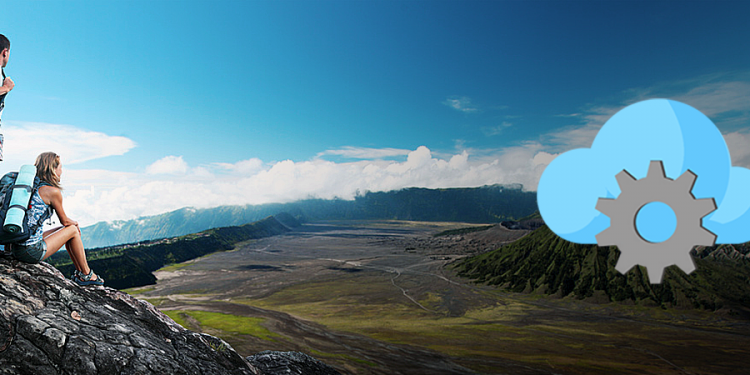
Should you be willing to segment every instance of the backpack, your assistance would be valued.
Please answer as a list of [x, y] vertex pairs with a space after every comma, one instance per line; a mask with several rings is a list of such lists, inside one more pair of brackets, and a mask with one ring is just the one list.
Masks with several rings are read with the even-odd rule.
[[[47, 184], [35, 176], [35, 167], [34, 170], [33, 185], [16, 184], [19, 176], [19, 172], [10, 172], [4, 175], [0, 180], [0, 225], [2, 225], [0, 232], [0, 244], [4, 245], [11, 244], [19, 244], [24, 242], [43, 225], [44, 221], [51, 217], [53, 209], [49, 206], [36, 222], [31, 223], [28, 217], [28, 211], [31, 207], [30, 202], [31, 197], [37, 192], [38, 188]], [[20, 174], [24, 174], [24, 168], [34, 167], [32, 166], [22, 166]], [[21, 202], [19, 205], [19, 198]]]

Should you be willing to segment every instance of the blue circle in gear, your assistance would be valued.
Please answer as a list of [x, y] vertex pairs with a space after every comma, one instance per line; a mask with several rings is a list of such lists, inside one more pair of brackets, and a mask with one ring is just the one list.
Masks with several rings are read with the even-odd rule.
[[663, 242], [670, 238], [675, 232], [677, 225], [676, 215], [670, 206], [662, 202], [655, 201], [645, 205], [640, 209], [636, 215], [635, 223], [638, 234], [645, 240], [652, 243], [658, 243]]

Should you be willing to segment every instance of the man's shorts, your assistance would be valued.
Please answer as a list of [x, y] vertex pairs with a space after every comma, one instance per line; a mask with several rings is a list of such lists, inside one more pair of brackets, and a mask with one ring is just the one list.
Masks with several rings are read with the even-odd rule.
[[22, 245], [13, 244], [11, 248], [13, 254], [15, 258], [21, 261], [28, 263], [39, 263], [45, 255], [47, 250], [46, 241], [42, 240], [34, 244], [26, 246]]

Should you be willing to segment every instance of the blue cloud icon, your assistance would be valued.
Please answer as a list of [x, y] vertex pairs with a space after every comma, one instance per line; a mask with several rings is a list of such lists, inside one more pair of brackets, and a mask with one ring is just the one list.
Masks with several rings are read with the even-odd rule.
[[[747, 190], [750, 185], [750, 169], [732, 166], [728, 149], [722, 134], [709, 118], [694, 108], [681, 102], [664, 99], [652, 99], [633, 104], [621, 110], [611, 117], [599, 131], [590, 149], [571, 150], [556, 157], [546, 168], [539, 182], [537, 194], [540, 213], [551, 230], [570, 242], [595, 244], [597, 234], [610, 226], [610, 218], [595, 209], [599, 198], [617, 198], [621, 191], [615, 176], [624, 169], [637, 180], [646, 177], [651, 160], [662, 160], [666, 177], [676, 179], [689, 169], [697, 176], [691, 193], [696, 199], [713, 198], [718, 208], [702, 219], [703, 227], [717, 235], [716, 243], [738, 243], [750, 241], [750, 195]], [[653, 238], [670, 237], [674, 225], [668, 224], [650, 234]], [[657, 208], [646, 212], [655, 216], [641, 220], [647, 222], [660, 222], [666, 216]]]

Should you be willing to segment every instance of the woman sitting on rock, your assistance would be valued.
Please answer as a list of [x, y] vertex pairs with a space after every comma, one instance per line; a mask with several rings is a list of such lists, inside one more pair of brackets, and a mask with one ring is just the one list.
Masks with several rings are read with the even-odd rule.
[[36, 174], [43, 183], [31, 198], [30, 207], [27, 214], [30, 221], [35, 222], [51, 207], [56, 212], [62, 226], [46, 231], [40, 225], [36, 233], [32, 233], [30, 238], [22, 244], [15, 244], [11, 246], [12, 253], [17, 259], [29, 263], [37, 263], [47, 258], [58, 251], [64, 244], [76, 270], [72, 277], [73, 281], [80, 285], [103, 285], [104, 281], [93, 272], [88, 266], [78, 223], [67, 216], [63, 208], [63, 200], [60, 183], [62, 168], [59, 155], [51, 152], [39, 154], [35, 163], [37, 170]]

